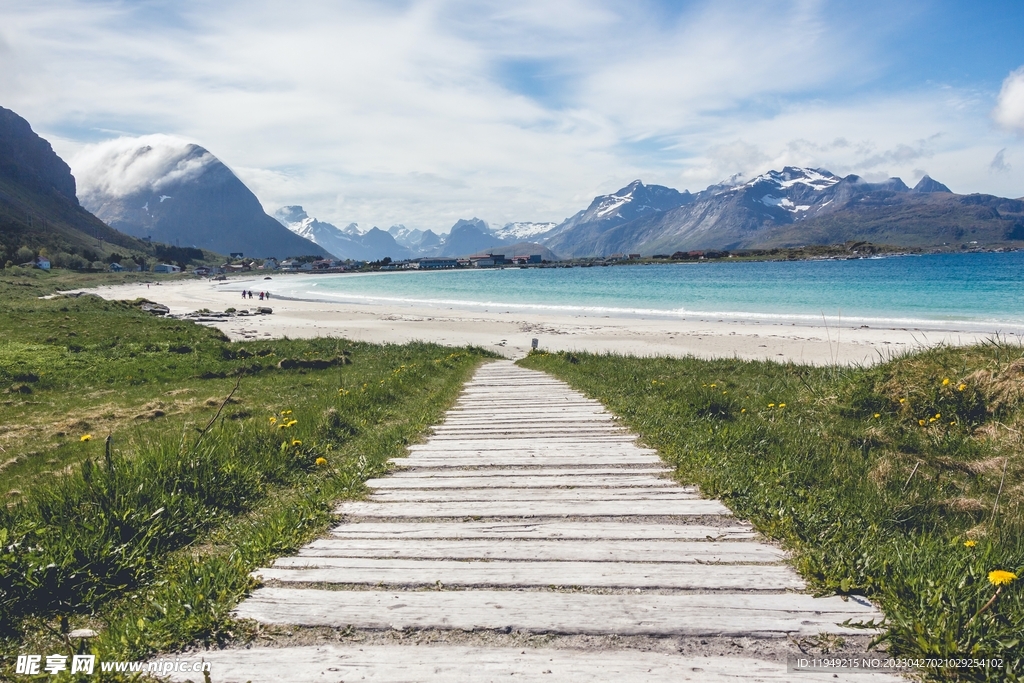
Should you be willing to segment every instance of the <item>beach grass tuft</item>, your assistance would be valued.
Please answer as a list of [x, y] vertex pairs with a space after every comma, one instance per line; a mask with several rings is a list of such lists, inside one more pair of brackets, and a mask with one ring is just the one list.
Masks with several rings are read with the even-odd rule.
[[475, 367], [490, 354], [478, 349], [454, 349], [427, 344], [374, 345], [327, 339], [231, 343], [217, 329], [148, 314], [135, 302], [106, 301], [94, 296], [37, 298], [52, 293], [55, 281], [80, 287], [107, 281], [88, 277], [44, 279], [24, 275], [31, 287], [5, 272], [0, 278], [6, 313], [0, 320], [0, 388], [15, 387], [0, 399], [0, 641], [0, 678], [10, 674], [16, 654], [28, 652], [73, 654], [80, 645], [65, 638], [69, 628], [91, 628], [99, 634], [87, 647], [105, 660], [137, 659], [195, 644], [214, 644], [244, 636], [246, 626], [231, 619], [230, 611], [253, 585], [249, 572], [321, 534], [335, 519], [332, 510], [338, 500], [364, 495], [363, 481], [386, 472], [388, 459], [399, 455], [441, 417]]
[[933, 680], [1021, 680], [1024, 661], [1024, 583], [1008, 575], [1024, 576], [1024, 461], [1020, 444], [1024, 426], [1024, 348], [995, 341], [970, 348], [941, 347], [896, 357], [874, 367], [816, 367], [760, 361], [641, 358], [587, 354], [534, 353], [520, 363], [550, 373], [605, 404], [675, 468], [679, 481], [700, 485], [703, 495], [720, 499], [736, 513], [791, 551], [794, 565], [818, 593], [870, 597], [886, 614], [877, 644], [905, 657], [1000, 659], [1001, 667], [948, 670], [933, 668], [927, 673]]

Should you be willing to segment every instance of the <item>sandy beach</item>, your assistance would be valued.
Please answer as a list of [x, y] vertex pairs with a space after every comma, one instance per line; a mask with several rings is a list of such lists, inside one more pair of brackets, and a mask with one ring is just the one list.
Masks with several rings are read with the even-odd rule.
[[[817, 364], [871, 364], [903, 352], [940, 344], [965, 345], [991, 338], [991, 334], [953, 329], [891, 328], [721, 319], [695, 316], [691, 318], [619, 317], [600, 315], [575, 315], [397, 303], [379, 304], [310, 301], [273, 297], [268, 303], [241, 299], [242, 289], [273, 290], [273, 285], [261, 276], [220, 281], [196, 280], [115, 286], [86, 290], [108, 299], [133, 299], [142, 297], [169, 307], [171, 314], [188, 314], [199, 310], [252, 309], [262, 305], [272, 308], [273, 314], [236, 317], [210, 322], [234, 340], [331, 336], [372, 343], [403, 343], [416, 340], [455, 346], [476, 345], [515, 359], [527, 354], [535, 337], [541, 350], [605, 352], [643, 356], [694, 356], [704, 358], [732, 357]], [[310, 276], [276, 274], [275, 279]]]

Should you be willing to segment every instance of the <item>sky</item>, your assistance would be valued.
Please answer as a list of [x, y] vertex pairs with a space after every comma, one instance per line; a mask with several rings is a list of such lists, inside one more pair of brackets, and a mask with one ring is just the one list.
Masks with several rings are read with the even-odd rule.
[[[88, 163], [143, 136], [199, 144], [225, 163], [254, 191], [269, 212], [294, 203], [325, 222], [445, 230], [460, 218], [480, 217], [497, 226], [510, 221], [560, 221], [635, 179], [695, 191], [729, 178], [746, 178], [787, 165], [811, 166], [875, 180], [897, 175], [911, 186], [926, 173], [958, 192], [1024, 197], [1024, 3], [909, 0], [849, 3], [814, 1], [710, 2], [542, 0], [219, 1], [4, 0], [0, 13], [0, 104], [24, 116], [80, 176], [97, 167]], [[79, 177], [79, 186], [95, 186], [100, 179]]]

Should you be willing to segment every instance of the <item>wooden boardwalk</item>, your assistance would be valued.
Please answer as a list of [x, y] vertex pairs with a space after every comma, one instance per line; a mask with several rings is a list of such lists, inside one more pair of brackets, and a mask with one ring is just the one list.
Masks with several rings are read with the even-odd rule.
[[779, 549], [760, 541], [748, 524], [737, 521], [719, 501], [701, 499], [696, 488], [676, 485], [654, 451], [643, 448], [598, 404], [548, 376], [504, 361], [483, 365], [432, 437], [395, 462], [395, 474], [368, 482], [374, 493], [366, 500], [340, 504], [344, 522], [321, 539], [257, 572], [265, 583], [235, 613], [269, 627], [316, 634], [311, 640], [202, 653], [216, 681], [479, 681], [502, 680], [555, 681], [901, 681], [887, 674], [840, 675], [787, 671], [785, 655], [799, 652], [792, 643], [822, 635], [864, 636], [841, 622], [879, 619], [881, 615], [864, 601], [811, 597]]

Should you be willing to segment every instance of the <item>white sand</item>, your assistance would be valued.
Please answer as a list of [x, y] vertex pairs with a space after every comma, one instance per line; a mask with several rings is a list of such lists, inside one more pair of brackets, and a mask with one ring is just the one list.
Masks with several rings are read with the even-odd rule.
[[[605, 352], [643, 356], [735, 357], [819, 364], [871, 364], [896, 353], [943, 343], [953, 345], [971, 344], [990, 338], [992, 334], [950, 329], [915, 329], [812, 325], [694, 317], [685, 319], [622, 317], [476, 310], [418, 304], [370, 304], [292, 300], [275, 297], [267, 303], [241, 299], [241, 290], [273, 288], [263, 277], [233, 278], [218, 282], [199, 280], [105, 287], [89, 291], [109, 299], [131, 299], [142, 297], [168, 306], [173, 314], [184, 314], [205, 308], [214, 311], [270, 306], [274, 314], [229, 319], [214, 324], [234, 340], [331, 336], [376, 343], [402, 343], [417, 340], [455, 346], [476, 345], [516, 359], [528, 353], [533, 338], [538, 338], [541, 350]], [[274, 274], [275, 279], [311, 276]]]

